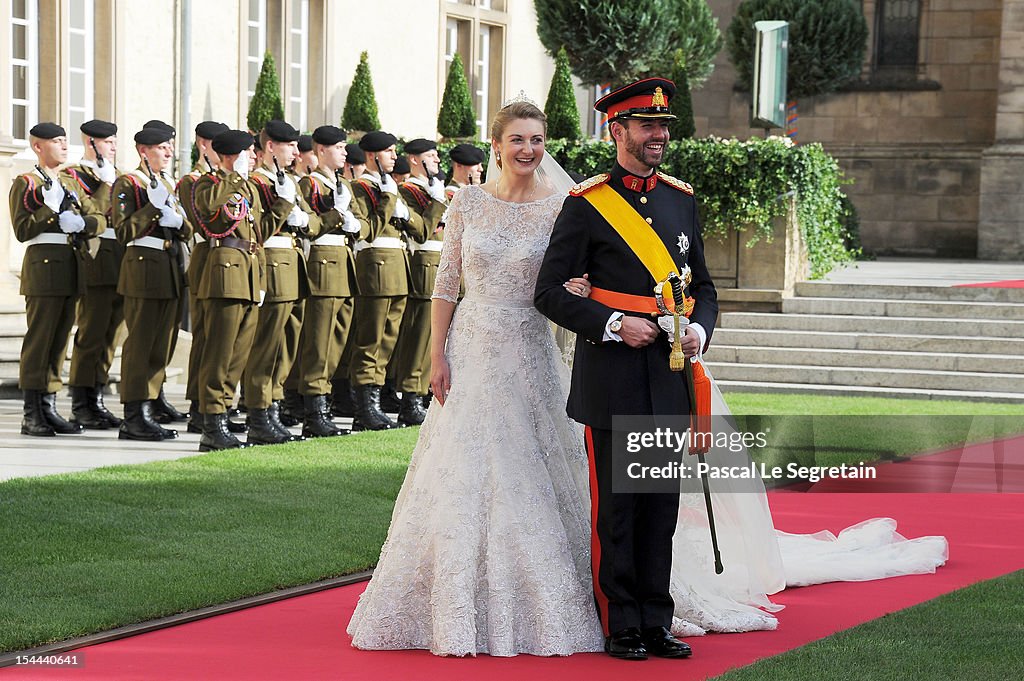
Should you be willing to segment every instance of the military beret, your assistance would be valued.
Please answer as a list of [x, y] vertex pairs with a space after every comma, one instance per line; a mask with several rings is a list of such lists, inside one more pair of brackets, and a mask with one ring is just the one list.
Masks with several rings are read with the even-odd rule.
[[219, 154], [230, 155], [236, 155], [247, 149], [255, 144], [255, 140], [251, 134], [245, 131], [229, 129], [215, 136], [212, 141], [212, 146], [215, 152]]
[[359, 165], [367, 163], [364, 151], [360, 148], [358, 144], [351, 143], [346, 145], [347, 161], [350, 165]]
[[195, 126], [195, 135], [204, 139], [212, 140], [220, 134], [229, 130], [229, 128], [226, 124], [214, 121], [204, 121]]
[[30, 136], [41, 139], [52, 139], [66, 135], [64, 128], [57, 124], [50, 122], [43, 122], [32, 127], [29, 132]]
[[409, 161], [406, 156], [400, 156], [396, 159], [392, 173], [395, 174], [407, 174], [411, 173], [411, 169]]
[[436, 142], [422, 138], [417, 138], [406, 143], [404, 147], [404, 152], [407, 154], [418, 155], [437, 148]]
[[324, 125], [315, 129], [312, 134], [312, 141], [318, 144], [329, 146], [342, 142], [346, 139], [347, 133], [343, 129], [330, 125]]
[[359, 147], [365, 151], [374, 152], [384, 151], [397, 143], [397, 138], [392, 134], [382, 131], [375, 131], [365, 134], [359, 142]]
[[669, 112], [669, 101], [676, 91], [676, 86], [672, 81], [661, 78], [648, 78], [623, 86], [599, 99], [594, 106], [595, 110], [606, 113], [609, 120], [634, 118], [643, 119], [673, 119], [677, 117]]
[[162, 144], [173, 139], [173, 133], [165, 129], [154, 127], [145, 127], [135, 135], [134, 140], [136, 144], [149, 146]]
[[105, 139], [110, 137], [116, 135], [118, 129], [116, 124], [98, 119], [94, 119], [83, 123], [80, 127], [80, 131], [84, 134], [97, 139]]
[[264, 125], [264, 130], [270, 139], [277, 142], [297, 142], [300, 136], [299, 131], [284, 121], [280, 120], [270, 120]]
[[311, 135], [307, 134], [301, 134], [298, 139], [297, 146], [299, 152], [310, 152], [313, 148], [313, 139]]
[[143, 126], [144, 129], [157, 129], [169, 133], [168, 139], [172, 139], [176, 136], [176, 132], [175, 128], [168, 124], [157, 119], [147, 121]]
[[484, 152], [473, 144], [463, 143], [455, 146], [450, 150], [449, 155], [452, 161], [459, 164], [472, 166], [482, 164], [485, 158]]

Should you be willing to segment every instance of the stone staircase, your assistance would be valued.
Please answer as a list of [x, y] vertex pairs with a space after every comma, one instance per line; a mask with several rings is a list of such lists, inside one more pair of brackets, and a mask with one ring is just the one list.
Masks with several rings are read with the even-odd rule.
[[805, 282], [797, 284], [794, 297], [782, 300], [782, 313], [723, 312], [707, 359], [723, 391], [783, 392], [828, 395], [885, 396], [930, 399], [977, 400], [1024, 403], [1024, 289]]

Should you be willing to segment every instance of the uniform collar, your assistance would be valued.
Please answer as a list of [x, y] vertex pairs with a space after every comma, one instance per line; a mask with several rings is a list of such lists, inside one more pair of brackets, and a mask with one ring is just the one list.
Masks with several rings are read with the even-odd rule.
[[657, 171], [652, 171], [651, 175], [645, 178], [639, 177], [630, 173], [616, 162], [611, 172], [613, 183], [620, 183], [628, 190], [638, 193], [643, 193], [652, 191], [658, 183], [658, 175]]

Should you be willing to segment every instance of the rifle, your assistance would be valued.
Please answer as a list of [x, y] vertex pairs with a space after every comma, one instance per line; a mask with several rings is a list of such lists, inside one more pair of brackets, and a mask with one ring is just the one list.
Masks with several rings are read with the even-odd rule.
[[[75, 194], [68, 191], [62, 184], [61, 187], [64, 193], [59, 207], [58, 214], [73, 209], [80, 214], [82, 213], [82, 207]], [[42, 177], [45, 189], [50, 190], [53, 185], [53, 179], [36, 163], [35, 168]], [[70, 234], [73, 247], [78, 248], [84, 244], [85, 238], [81, 232]]]
[[[336, 183], [335, 192], [341, 195], [343, 188], [343, 170], [337, 167], [334, 172]], [[345, 233], [348, 239], [350, 247], [353, 247], [358, 239], [358, 234], [354, 235], [353, 234]]]
[[276, 156], [272, 156], [276, 172], [276, 175], [278, 184], [284, 184], [285, 180], [285, 173], [281, 168], [277, 159]]
[[[185, 270], [185, 254], [182, 250], [179, 243], [177, 230], [173, 230], [169, 227], [159, 226], [162, 235], [164, 239], [169, 245], [168, 251], [179, 267], [179, 273], [183, 274]], [[143, 162], [150, 178], [150, 184], [151, 188], [157, 188], [159, 184], [159, 180], [153, 171], [147, 157], [143, 156]], [[176, 209], [174, 195], [169, 193], [166, 205]]]
[[216, 171], [215, 170], [207, 155], [204, 152], [202, 155], [205, 162], [208, 168], [209, 173], [213, 173]]
[[381, 162], [381, 158], [379, 154], [374, 156], [375, 162], [377, 166], [378, 173], [382, 183], [385, 175], [388, 174], [383, 171], [383, 167]]
[[89, 140], [92, 149], [96, 157], [96, 165], [98, 169], [104, 167], [106, 160], [98, 151], [94, 138], [90, 137]]

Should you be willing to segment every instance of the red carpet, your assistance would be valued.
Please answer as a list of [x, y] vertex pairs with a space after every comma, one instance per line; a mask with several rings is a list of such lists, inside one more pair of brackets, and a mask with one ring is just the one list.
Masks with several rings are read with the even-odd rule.
[[1024, 288], [1024, 280], [1004, 280], [1006, 281], [985, 282], [962, 284], [956, 284], [955, 287], [997, 288]]
[[900, 532], [909, 537], [944, 533], [950, 541], [950, 561], [935, 574], [859, 583], [840, 583], [793, 589], [775, 598], [784, 605], [778, 631], [720, 635], [690, 639], [696, 655], [688, 660], [652, 660], [641, 663], [618, 662], [597, 653], [565, 658], [438, 658], [422, 651], [370, 652], [352, 650], [344, 629], [362, 585], [339, 588], [84, 649], [84, 667], [73, 669], [0, 669], [0, 677], [18, 679], [104, 680], [263, 679], [313, 680], [326, 679], [476, 680], [501, 681], [526, 678], [599, 681], [635, 677], [681, 681], [706, 678], [781, 652], [981, 580], [1024, 569], [1024, 496], [1009, 494], [805, 494], [783, 493], [770, 495], [777, 527], [791, 532], [836, 531], [869, 517], [890, 516], [898, 519]]

